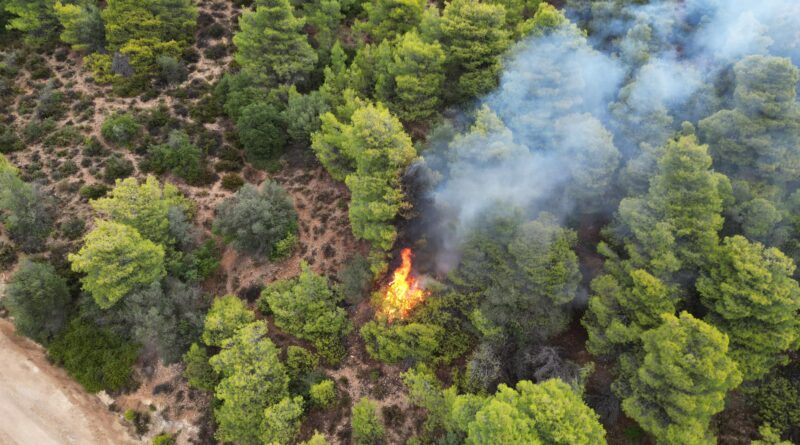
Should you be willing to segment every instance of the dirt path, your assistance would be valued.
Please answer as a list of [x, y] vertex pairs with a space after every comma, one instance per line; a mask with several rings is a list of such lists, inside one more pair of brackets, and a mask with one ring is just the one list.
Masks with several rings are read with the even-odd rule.
[[8, 320], [0, 320], [0, 444], [7, 445], [107, 445], [123, 445], [139, 443], [128, 436], [115, 417], [96, 396], [88, 394], [62, 370], [48, 363], [40, 346], [15, 334], [13, 326]]

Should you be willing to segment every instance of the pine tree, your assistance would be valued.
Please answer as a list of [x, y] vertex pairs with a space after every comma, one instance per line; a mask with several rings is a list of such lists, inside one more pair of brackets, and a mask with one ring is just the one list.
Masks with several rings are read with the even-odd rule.
[[372, 41], [377, 42], [398, 37], [414, 28], [420, 23], [426, 4], [426, 0], [371, 0], [364, 3], [364, 8], [367, 14], [367, 21], [359, 24], [358, 28], [369, 35]]
[[795, 270], [795, 263], [776, 248], [765, 248], [761, 243], [753, 243], [738, 235], [724, 240], [717, 253], [708, 259], [708, 265], [696, 284], [702, 302], [710, 311], [707, 320], [730, 337], [732, 358], [736, 360], [746, 380], [762, 378], [773, 367], [787, 360], [783, 353], [795, 345], [800, 335], [800, 321], [797, 316], [800, 305], [800, 287], [792, 277]]
[[395, 44], [393, 61], [389, 67], [389, 72], [393, 79], [394, 86], [393, 97], [377, 99], [389, 105], [399, 118], [406, 122], [426, 122], [438, 115], [445, 76], [444, 71], [445, 55], [439, 43], [425, 43], [414, 30], [406, 34]]
[[166, 274], [164, 262], [164, 248], [142, 237], [135, 228], [115, 222], [96, 220], [94, 228], [85, 238], [83, 247], [75, 254], [70, 254], [68, 258], [72, 264], [72, 270], [87, 274], [82, 279], [83, 289], [92, 295], [99, 308], [108, 309], [134, 290], [142, 288], [162, 279]]
[[232, 38], [237, 48], [235, 58], [244, 70], [268, 86], [275, 86], [283, 84], [295, 84], [303, 82], [315, 67], [318, 58], [302, 32], [303, 20], [295, 17], [289, 0], [258, 0], [255, 11], [245, 12], [239, 19], [240, 31]]
[[623, 400], [622, 405], [626, 414], [655, 436], [658, 444], [675, 445], [713, 444], [716, 440], [708, 429], [711, 417], [723, 409], [726, 393], [741, 383], [741, 376], [734, 361], [728, 357], [728, 337], [713, 327], [683, 311], [679, 318], [672, 315], [664, 315], [662, 325], [642, 334], [644, 356], [631, 384], [632, 393]]
[[454, 0], [446, 5], [441, 21], [441, 38], [447, 54], [448, 80], [453, 81], [451, 101], [464, 101], [487, 93], [497, 86], [498, 76], [501, 68], [500, 56], [508, 47], [510, 43], [506, 27], [505, 10], [502, 6], [484, 3], [476, 0]]

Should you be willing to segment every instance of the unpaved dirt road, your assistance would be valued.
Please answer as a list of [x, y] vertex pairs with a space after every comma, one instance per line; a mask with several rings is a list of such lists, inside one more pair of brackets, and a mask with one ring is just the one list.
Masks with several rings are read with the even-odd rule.
[[49, 364], [41, 347], [30, 341], [14, 334], [13, 326], [8, 320], [0, 319], [0, 445], [126, 445], [139, 443], [129, 437], [116, 418], [97, 397], [87, 393], [62, 370]]

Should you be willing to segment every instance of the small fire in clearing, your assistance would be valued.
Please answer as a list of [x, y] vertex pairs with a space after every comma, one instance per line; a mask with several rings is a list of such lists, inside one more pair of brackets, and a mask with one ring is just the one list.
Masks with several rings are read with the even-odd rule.
[[424, 289], [420, 287], [416, 278], [411, 275], [412, 267], [412, 251], [408, 248], [404, 248], [401, 252], [402, 264], [394, 272], [393, 278], [386, 291], [383, 307], [383, 311], [390, 322], [399, 318], [405, 318], [415, 306], [424, 300], [428, 294]]

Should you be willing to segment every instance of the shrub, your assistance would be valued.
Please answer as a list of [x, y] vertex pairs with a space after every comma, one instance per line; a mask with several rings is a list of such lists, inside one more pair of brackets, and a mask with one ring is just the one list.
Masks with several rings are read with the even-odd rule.
[[100, 183], [95, 183], [82, 186], [79, 191], [79, 195], [84, 199], [89, 200], [97, 199], [105, 196], [110, 189], [107, 185]]
[[159, 81], [168, 85], [176, 84], [184, 82], [188, 76], [188, 71], [182, 62], [175, 58], [170, 56], [162, 55], [157, 58], [156, 62], [158, 66], [159, 74]]
[[198, 185], [207, 181], [208, 175], [203, 164], [202, 153], [200, 149], [191, 143], [186, 132], [177, 130], [170, 133], [168, 143], [149, 147], [148, 152], [148, 160], [142, 167], [159, 174], [171, 171], [192, 185]]
[[66, 239], [74, 240], [80, 237], [83, 233], [85, 229], [85, 223], [83, 219], [77, 218], [71, 218], [62, 224], [61, 229], [62, 234]]
[[264, 183], [260, 189], [248, 184], [244, 185], [235, 195], [222, 202], [217, 209], [217, 217], [214, 223], [214, 229], [223, 236], [239, 251], [257, 255], [271, 255], [275, 253], [276, 244], [297, 230], [297, 215], [291, 200], [286, 192], [277, 184], [269, 181]]
[[168, 433], [163, 433], [153, 437], [152, 445], [176, 445], [176, 441], [172, 435]]
[[357, 445], [372, 445], [380, 443], [384, 435], [384, 427], [379, 416], [376, 403], [366, 398], [362, 398], [352, 407], [352, 418], [351, 422], [353, 442]]
[[286, 142], [285, 132], [283, 128], [283, 122], [282, 115], [276, 107], [266, 102], [257, 102], [243, 108], [237, 124], [239, 138], [244, 147], [248, 161], [262, 167], [267, 161], [277, 158], [282, 152]]
[[190, 387], [211, 392], [219, 381], [219, 374], [215, 372], [208, 362], [208, 355], [206, 349], [194, 342], [187, 352], [183, 355], [183, 360], [185, 364], [184, 375], [187, 379]]
[[33, 120], [28, 123], [23, 130], [23, 135], [25, 142], [30, 144], [39, 142], [47, 135], [54, 131], [57, 127], [56, 122], [49, 118], [40, 121], [38, 120]]
[[334, 383], [331, 379], [327, 379], [311, 386], [310, 391], [310, 397], [313, 405], [322, 408], [328, 407], [334, 400], [336, 396]]
[[800, 426], [800, 384], [778, 374], [773, 374], [751, 386], [744, 387], [744, 392], [751, 405], [762, 422], [770, 424], [777, 432], [784, 433], [790, 428]]
[[131, 148], [141, 132], [141, 127], [132, 115], [127, 113], [115, 114], [106, 118], [101, 127], [101, 134], [106, 141], [114, 145], [122, 147]]
[[319, 362], [318, 358], [313, 353], [302, 347], [292, 345], [287, 348], [287, 352], [286, 365], [290, 375], [298, 376], [307, 374], [313, 371], [318, 366]]
[[105, 164], [103, 175], [105, 181], [112, 183], [119, 179], [127, 177], [133, 174], [134, 168], [132, 162], [116, 154], [115, 154], [108, 158]]
[[362, 300], [366, 295], [371, 286], [373, 275], [371, 271], [369, 261], [363, 256], [358, 254], [349, 260], [343, 269], [339, 272], [338, 277], [339, 283], [337, 289], [349, 304], [356, 304]]
[[239, 175], [235, 174], [226, 174], [222, 179], [222, 187], [228, 190], [235, 191], [242, 187], [244, 184], [244, 180]]
[[68, 329], [50, 345], [48, 352], [49, 357], [57, 364], [64, 366], [68, 373], [90, 392], [105, 390], [117, 391], [129, 384], [133, 365], [138, 355], [139, 347], [126, 342], [106, 329], [101, 328], [88, 321], [81, 320], [76, 318], [69, 325]]
[[17, 260], [17, 254], [16, 250], [13, 245], [5, 242], [0, 241], [0, 271], [6, 270], [10, 268]]
[[21, 150], [25, 147], [16, 133], [13, 127], [0, 124], [0, 154], [3, 154]]
[[4, 303], [14, 317], [17, 332], [43, 344], [48, 343], [62, 330], [71, 300], [66, 281], [60, 276], [50, 264], [24, 261], [20, 268], [13, 276], [8, 286]]

